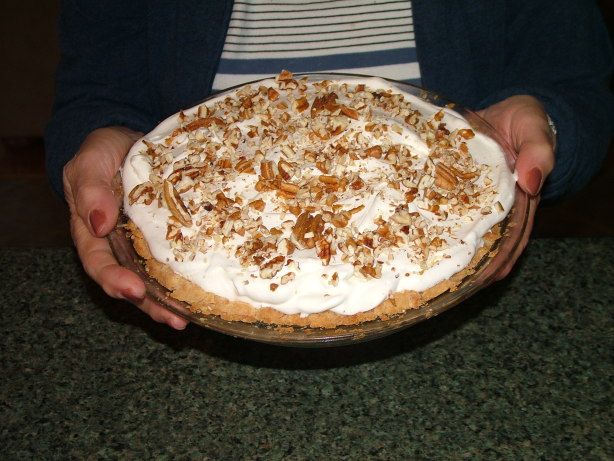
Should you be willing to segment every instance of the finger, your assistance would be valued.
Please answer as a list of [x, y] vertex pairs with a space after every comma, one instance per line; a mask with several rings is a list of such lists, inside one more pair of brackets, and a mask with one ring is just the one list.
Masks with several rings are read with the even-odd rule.
[[115, 225], [119, 209], [119, 197], [115, 197], [113, 181], [127, 152], [130, 148], [138, 134], [121, 128], [110, 128], [95, 131], [85, 140], [78, 154], [66, 167], [64, 172], [66, 188], [70, 193], [75, 210], [93, 235], [101, 237], [107, 234]]
[[113, 192], [113, 179], [119, 168], [115, 154], [98, 155], [94, 150], [82, 152], [75, 160], [75, 174], [72, 182], [75, 210], [93, 235], [101, 237], [107, 234], [115, 225], [119, 209], [119, 203]]
[[71, 223], [71, 230], [78, 253], [87, 274], [111, 297], [125, 299], [134, 302], [141, 302], [145, 295], [145, 287], [143, 281], [134, 273], [118, 264], [112, 252], [106, 239], [93, 237], [79, 217], [73, 216]]
[[554, 157], [552, 147], [547, 141], [526, 141], [521, 145], [516, 163], [516, 170], [518, 177], [518, 183], [521, 188], [531, 196], [536, 196], [540, 193], [544, 180], [550, 173], [554, 166]]
[[98, 237], [102, 237], [108, 234], [115, 226], [118, 218], [119, 210], [118, 198], [115, 197], [110, 183], [103, 182], [99, 180], [92, 180], [89, 182], [85, 179], [78, 188], [74, 199], [76, 212], [86, 225], [91, 235]]
[[145, 298], [145, 287], [143, 281], [134, 273], [118, 264], [106, 240], [99, 238], [92, 237], [88, 230], [79, 219], [75, 217], [73, 225], [73, 236], [84, 267], [89, 276], [102, 287], [107, 294], [112, 297], [126, 300], [136, 305], [158, 322], [165, 323], [174, 328], [180, 330], [185, 328], [188, 322], [182, 318], [170, 312], [152, 301]]
[[182, 330], [186, 328], [188, 321], [181, 317], [173, 313], [152, 301], [152, 300], [146, 298], [141, 302], [136, 305], [151, 317], [155, 322], [164, 323], [177, 330]]
[[513, 129], [513, 141], [518, 153], [516, 164], [516, 171], [518, 175], [518, 183], [523, 190], [533, 196], [538, 195], [545, 179], [550, 173], [554, 167], [555, 162], [553, 140], [547, 121], [542, 114], [533, 114], [522, 118]]
[[118, 264], [106, 240], [92, 236], [87, 228], [77, 216], [72, 221], [72, 233], [81, 260], [87, 274], [110, 296], [114, 298], [127, 300], [141, 309], [157, 322], [164, 323], [178, 330], [184, 329], [188, 322], [179, 316], [170, 312], [152, 301], [145, 298], [145, 285], [138, 275]]

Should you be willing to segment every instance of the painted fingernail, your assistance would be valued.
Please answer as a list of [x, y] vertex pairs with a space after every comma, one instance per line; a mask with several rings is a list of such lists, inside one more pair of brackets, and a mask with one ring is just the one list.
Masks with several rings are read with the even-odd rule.
[[89, 218], [90, 224], [96, 236], [100, 236], [104, 225], [106, 220], [104, 212], [100, 210], [94, 210], [90, 212]]
[[541, 171], [537, 166], [528, 172], [526, 183], [527, 191], [534, 196], [538, 195], [540, 191], [542, 186], [543, 176]]

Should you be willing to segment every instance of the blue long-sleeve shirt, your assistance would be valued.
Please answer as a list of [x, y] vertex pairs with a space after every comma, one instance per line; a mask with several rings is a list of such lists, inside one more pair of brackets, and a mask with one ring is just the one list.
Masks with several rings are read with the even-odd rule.
[[[609, 38], [596, 4], [585, 0], [564, 0], [554, 3], [545, 0], [431, 1], [415, 0], [413, 4], [415, 36], [423, 86], [467, 107], [481, 109], [515, 94], [530, 94], [541, 100], [558, 130], [556, 166], [544, 185], [543, 198], [554, 199], [582, 188], [596, 172], [606, 154], [614, 123], [614, 101], [608, 86], [613, 61]], [[192, 106], [209, 94], [223, 47], [232, 9], [232, 0], [165, 2], [139, 0], [130, 1], [65, 0], [60, 17], [61, 61], [56, 76], [56, 98], [52, 117], [45, 134], [48, 173], [53, 187], [60, 195], [62, 188], [62, 168], [74, 155], [89, 132], [104, 126], [120, 125], [144, 132], [151, 130], [158, 122], [180, 109]]]

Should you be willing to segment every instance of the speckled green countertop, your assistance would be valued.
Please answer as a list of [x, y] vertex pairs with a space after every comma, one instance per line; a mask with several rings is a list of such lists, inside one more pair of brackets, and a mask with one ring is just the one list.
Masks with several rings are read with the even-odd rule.
[[72, 249], [0, 249], [1, 316], [0, 459], [230, 459], [613, 459], [614, 453], [612, 405], [614, 272], [614, 239], [570, 240], [535, 240], [509, 279], [499, 283], [444, 314], [390, 337], [350, 347], [318, 350], [280, 348], [230, 338], [192, 326], [180, 333], [152, 322], [130, 305], [110, 300], [83, 275]]

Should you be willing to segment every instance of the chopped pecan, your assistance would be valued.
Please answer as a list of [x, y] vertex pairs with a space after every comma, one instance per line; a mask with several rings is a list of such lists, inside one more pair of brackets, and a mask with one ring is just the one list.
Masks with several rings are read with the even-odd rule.
[[377, 159], [381, 158], [382, 154], [382, 147], [378, 145], [377, 146], [373, 146], [369, 148], [367, 148], [364, 152], [366, 157], [372, 157]]
[[316, 241], [315, 245], [317, 256], [321, 259], [323, 266], [328, 266], [330, 262], [331, 256], [331, 251], [330, 244], [325, 238], [321, 238]]
[[170, 181], [165, 180], [163, 186], [163, 192], [164, 200], [173, 217], [174, 217], [184, 226], [189, 228], [192, 224], [191, 216], [179, 194]]
[[234, 168], [236, 172], [250, 174], [255, 174], [255, 171], [253, 167], [253, 163], [251, 160], [247, 159], [242, 159], [236, 163]]
[[283, 160], [279, 160], [277, 167], [280, 177], [285, 181], [289, 181], [291, 178], [293, 174], [293, 170], [292, 165], [288, 162], [282, 159]]
[[276, 81], [284, 82], [285, 81], [289, 81], [293, 79], [293, 73], [289, 71], [284, 69], [276, 76]]
[[261, 266], [259, 271], [260, 277], [266, 279], [270, 279], [274, 277], [282, 268], [284, 264], [285, 260], [285, 256], [278, 255], [268, 261]]
[[472, 139], [475, 135], [474, 131], [471, 129], [460, 129], [457, 131], [457, 135], [465, 139]]
[[267, 96], [270, 101], [275, 101], [278, 99], [279, 95], [278, 91], [277, 91], [273, 88], [268, 88], [267, 92]]
[[265, 203], [262, 199], [258, 199], [249, 203], [249, 206], [254, 209], [258, 211], [263, 211], [265, 207]]
[[346, 116], [355, 120], [358, 120], [359, 116], [358, 111], [352, 108], [348, 107], [344, 105], [341, 105], [340, 108], [342, 114], [346, 115]]
[[300, 189], [298, 185], [291, 183], [285, 182], [281, 182], [279, 189], [284, 192], [293, 196], [297, 194]]
[[449, 191], [454, 189], [458, 184], [458, 179], [450, 168], [443, 164], [441, 163], [436, 165], [435, 176], [435, 185], [441, 188]]
[[153, 185], [151, 182], [147, 182], [138, 185], [133, 188], [130, 192], [128, 196], [130, 206], [136, 203], [144, 203], [145, 205], [149, 205], [152, 203], [156, 196], [155, 190]]
[[307, 97], [303, 97], [296, 100], [295, 99], [294, 105], [294, 109], [299, 113], [300, 113], [304, 111], [308, 108], [309, 108], [309, 104], [306, 98]]
[[275, 178], [275, 173], [273, 169], [273, 162], [271, 161], [262, 161], [260, 167], [260, 174], [263, 178], [267, 180], [271, 180]]
[[339, 178], [335, 176], [329, 175], [320, 175], [318, 178], [319, 181], [327, 185], [333, 185], [335, 186], [339, 184]]
[[196, 119], [188, 124], [185, 128], [186, 131], [193, 131], [200, 128], [204, 127], [209, 128], [213, 123], [224, 129], [225, 125], [223, 120], [218, 117], [206, 117], [204, 118]]

